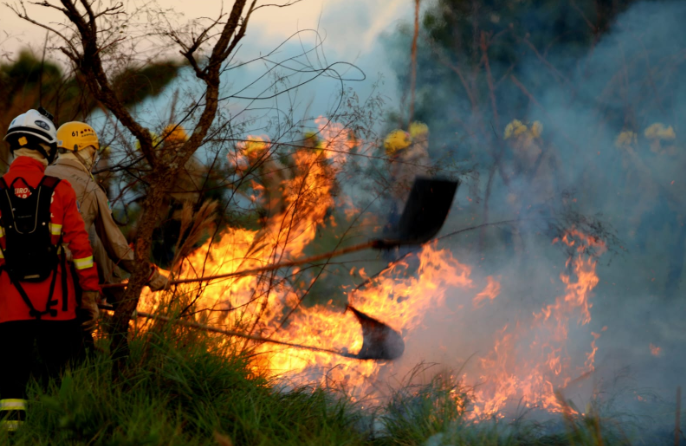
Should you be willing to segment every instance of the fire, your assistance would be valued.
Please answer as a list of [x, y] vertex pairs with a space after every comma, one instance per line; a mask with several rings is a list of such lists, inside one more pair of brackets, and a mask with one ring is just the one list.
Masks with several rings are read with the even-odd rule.
[[[476, 361], [478, 370], [459, 377], [467, 384], [475, 385], [472, 416], [476, 419], [500, 414], [511, 401], [520, 401], [527, 407], [538, 407], [557, 412], [562, 410], [555, 392], [572, 382], [571, 378], [593, 370], [598, 334], [592, 333], [591, 349], [582, 365], [575, 368], [566, 347], [569, 326], [575, 317], [578, 324], [585, 325], [591, 321], [591, 292], [598, 283], [595, 258], [586, 255], [591, 249], [597, 254], [605, 250], [602, 242], [572, 228], [561, 239], [575, 254], [568, 263], [569, 271], [559, 276], [566, 292], [532, 315], [530, 322], [520, 321], [503, 326], [495, 335], [489, 353]], [[186, 279], [225, 274], [303, 257], [306, 248], [317, 238], [317, 230], [333, 220], [328, 217], [331, 208], [338, 204], [351, 222], [358, 212], [351, 199], [343, 194], [336, 202], [332, 197], [337, 175], [353, 147], [351, 134], [341, 125], [321, 117], [317, 120], [325, 151], [300, 149], [293, 154], [294, 174], [281, 183], [285, 203], [284, 210], [268, 219], [260, 230], [229, 228], [217, 239], [209, 240], [181, 263], [174, 278]], [[361, 325], [344, 304], [331, 302], [314, 306], [299, 305], [317, 277], [306, 269], [292, 268], [251, 276], [236, 277], [204, 283], [179, 286], [173, 298], [187, 305], [194, 317], [204, 323], [283, 341], [353, 353], [359, 352], [363, 342]], [[485, 286], [472, 278], [472, 268], [453, 257], [451, 251], [433, 243], [424, 246], [406, 260], [393, 265], [365, 288], [347, 291], [347, 301], [361, 311], [384, 322], [402, 334], [405, 341], [410, 341], [420, 332], [428, 313], [445, 310], [448, 298], [458, 289], [467, 296], [472, 305], [459, 305], [458, 311], [476, 311], [501, 300], [501, 277], [487, 277]], [[394, 363], [355, 360], [326, 353], [264, 343], [254, 346], [254, 367], [267, 371], [294, 385], [316, 382], [325, 386], [343, 389], [355, 398], [379, 397], [377, 381], [388, 373], [402, 373], [402, 367]], [[141, 310], [154, 310], [160, 303], [151, 292], [141, 298]], [[352, 268], [351, 273], [367, 278], [364, 268]], [[244, 340], [227, 338], [225, 342], [247, 345]], [[258, 141], [269, 146], [267, 137]], [[258, 202], [262, 191], [256, 187]]]
[[544, 306], [539, 312], [534, 314], [530, 325], [521, 323], [511, 329], [506, 325], [496, 337], [494, 348], [488, 356], [480, 360], [480, 380], [483, 384], [477, 388], [474, 396], [475, 402], [472, 416], [476, 419], [501, 415], [508, 402], [515, 402], [530, 408], [539, 408], [554, 412], [559, 412], [570, 409], [562, 407], [556, 393], [571, 383], [571, 377], [594, 371], [594, 362], [597, 349], [596, 342], [600, 335], [592, 332], [591, 350], [586, 356], [583, 367], [575, 368], [566, 347], [568, 332], [572, 319], [576, 314], [577, 324], [586, 325], [591, 321], [590, 311], [592, 304], [588, 301], [599, 280], [596, 271], [596, 261], [593, 257], [583, 258], [586, 251], [592, 248], [599, 254], [606, 249], [602, 242], [573, 228], [563, 235], [562, 242], [571, 247], [575, 247], [576, 255], [567, 262], [567, 266], [572, 268], [573, 273], [562, 273], [559, 278], [565, 286], [565, 294], [556, 298], [555, 303]]
[[661, 348], [657, 346], [656, 346], [651, 343], [649, 346], [650, 347], [651, 355], [656, 356], [654, 357], [659, 357], [661, 353]]
[[482, 306], [485, 299], [490, 299], [492, 302], [500, 293], [500, 281], [495, 279], [490, 275], [487, 279], [487, 284], [486, 288], [475, 296], [472, 302], [475, 309]]

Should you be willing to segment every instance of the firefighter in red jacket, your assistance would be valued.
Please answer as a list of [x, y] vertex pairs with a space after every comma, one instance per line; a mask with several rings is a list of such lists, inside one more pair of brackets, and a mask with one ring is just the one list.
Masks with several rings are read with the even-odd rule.
[[[98, 315], [97, 302], [99, 290], [97, 269], [94, 267], [89, 239], [79, 212], [75, 192], [67, 181], [43, 175], [47, 165], [54, 160], [56, 152], [56, 130], [48, 112], [42, 111], [31, 110], [15, 118], [10, 125], [4, 140], [8, 142], [14, 159], [8, 171], [0, 180], [0, 359], [0, 426], [11, 431], [16, 430], [23, 420], [26, 406], [25, 389], [31, 373], [35, 343], [44, 368], [38, 379], [55, 376], [71, 361], [83, 356], [83, 331], [92, 332]], [[68, 267], [66, 253], [70, 253], [74, 268]], [[77, 299], [77, 288], [81, 296]], [[81, 313], [77, 321], [77, 311]]]

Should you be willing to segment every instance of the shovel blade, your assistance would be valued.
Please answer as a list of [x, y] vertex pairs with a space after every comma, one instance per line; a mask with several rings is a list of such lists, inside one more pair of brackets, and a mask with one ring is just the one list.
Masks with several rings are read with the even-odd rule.
[[392, 230], [391, 234], [379, 242], [387, 246], [398, 245], [420, 245], [432, 239], [441, 229], [450, 210], [456, 192], [460, 181], [416, 177], [407, 202], [405, 206], [397, 227]]
[[349, 305], [348, 307], [355, 315], [362, 326], [363, 334], [363, 345], [360, 351], [354, 356], [358, 359], [367, 360], [393, 360], [399, 358], [404, 352], [405, 345], [400, 333], [383, 323], [371, 317]]

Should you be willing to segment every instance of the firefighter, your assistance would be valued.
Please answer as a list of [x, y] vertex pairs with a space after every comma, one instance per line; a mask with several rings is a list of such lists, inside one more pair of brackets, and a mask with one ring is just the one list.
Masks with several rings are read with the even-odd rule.
[[[187, 234], [180, 234], [181, 226], [180, 215], [185, 204], [190, 203], [196, 211], [201, 207], [203, 195], [202, 190], [207, 184], [207, 170], [193, 155], [180, 171], [165, 201], [162, 212], [157, 215], [157, 226], [153, 234], [152, 245], [152, 255], [155, 260], [165, 267], [171, 267], [176, 254], [174, 249], [180, 239], [184, 240]], [[188, 135], [179, 124], [169, 124], [162, 132], [160, 137], [152, 133], [153, 144], [158, 151], [161, 159], [171, 159], [175, 155], [166, 155], [178, 151], [188, 139]], [[135, 238], [136, 229], [135, 226], [129, 234], [130, 239]], [[135, 146], [140, 151], [140, 142]]]
[[237, 146], [244, 157], [243, 161], [237, 163], [236, 168], [238, 172], [249, 177], [261, 192], [262, 200], [262, 219], [264, 224], [272, 218], [285, 212], [286, 208], [284, 184], [286, 178], [285, 167], [276, 159], [275, 152], [271, 151], [272, 146], [266, 137], [253, 136], [249, 135], [245, 141]]
[[[61, 125], [57, 132], [57, 146], [60, 154], [55, 163], [46, 169], [46, 174], [69, 181], [75, 190], [80, 212], [85, 223], [86, 230], [91, 236], [93, 251], [101, 280], [107, 283], [117, 283], [121, 281], [120, 268], [129, 273], [133, 272], [137, 265], [134, 259], [134, 254], [126, 239], [113, 219], [106, 193], [89, 172], [95, 163], [100, 146], [97, 135], [92, 127], [82, 122], [69, 122]], [[160, 273], [155, 265], [151, 264], [148, 285], [152, 291], [158, 291], [167, 288], [168, 284], [167, 278]], [[121, 293], [114, 292], [108, 295], [116, 306], [121, 298]]]
[[[551, 145], [546, 147], [542, 138], [543, 126], [539, 121], [528, 123], [515, 119], [505, 127], [503, 137], [505, 142], [511, 150], [511, 162], [506, 168], [511, 178], [510, 192], [507, 196], [507, 202], [512, 211], [520, 218], [535, 214], [550, 217], [553, 212], [550, 203], [554, 199], [559, 188], [559, 161]], [[510, 234], [513, 248], [516, 254], [522, 254], [525, 248], [525, 233], [520, 225], [513, 225]]]
[[546, 195], [539, 198], [544, 201], [552, 198], [552, 180], [549, 169], [545, 169], [546, 153], [543, 146], [542, 136], [543, 126], [538, 120], [528, 124], [516, 119], [505, 127], [503, 138], [511, 151], [511, 165], [506, 168], [516, 183], [508, 197], [508, 202], [519, 211], [524, 207], [530, 205], [532, 200], [536, 202], [540, 191]]
[[[667, 229], [670, 239], [666, 249], [667, 275], [664, 291], [664, 296], [669, 299], [673, 299], [679, 295], [681, 277], [686, 257], [686, 216], [684, 212], [683, 201], [675, 194], [670, 197], [667, 192], [683, 190], [686, 185], [682, 173], [686, 165], [686, 159], [677, 145], [675, 132], [672, 126], [657, 122], [646, 128], [643, 134], [650, 147], [650, 152], [643, 150], [645, 163], [650, 179], [647, 186], [640, 191], [644, 197], [639, 201], [644, 205], [640, 212], [640, 223], [636, 231], [637, 241], [640, 249], [652, 248], [649, 241], [654, 240], [656, 235]], [[660, 181], [665, 183], [658, 187]]]
[[[89, 332], [94, 329], [98, 315], [97, 303], [99, 288], [97, 271], [94, 265], [88, 235], [78, 210], [76, 194], [68, 182], [44, 174], [46, 167], [55, 159], [57, 142], [55, 127], [48, 112], [41, 109], [28, 111], [16, 117], [11, 123], [5, 137], [14, 159], [8, 171], [0, 180], [0, 341], [0, 421], [5, 429], [13, 432], [23, 423], [26, 406], [26, 385], [30, 379], [35, 341], [43, 366], [39, 378], [54, 377], [71, 361], [83, 358], [83, 331]], [[71, 254], [74, 268], [68, 268], [66, 247]], [[76, 282], [81, 291], [81, 298], [77, 299]], [[77, 321], [77, 312], [84, 313]]]
[[390, 173], [390, 190], [393, 200], [389, 222], [393, 225], [397, 224], [412, 187], [414, 180], [417, 176], [426, 176], [430, 174], [430, 160], [428, 152], [428, 126], [420, 122], [412, 122], [409, 127], [408, 131], [394, 130], [387, 136], [384, 142], [385, 152], [390, 163], [389, 169]]
[[[419, 122], [412, 122], [409, 127], [408, 131], [397, 129], [388, 134], [384, 142], [385, 153], [389, 161], [391, 205], [385, 232], [391, 234], [395, 232], [405, 205], [408, 199], [414, 181], [417, 176], [428, 176], [431, 170], [428, 150], [429, 140], [428, 142], [429, 130], [426, 124]], [[383, 258], [388, 261], [393, 261], [412, 252], [413, 248], [408, 246], [384, 252]]]

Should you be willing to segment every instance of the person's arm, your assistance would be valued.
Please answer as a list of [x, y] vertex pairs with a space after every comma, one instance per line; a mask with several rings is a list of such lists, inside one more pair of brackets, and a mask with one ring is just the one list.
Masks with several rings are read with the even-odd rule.
[[134, 271], [136, 266], [134, 258], [134, 253], [112, 216], [105, 193], [98, 187], [93, 191], [97, 208], [97, 215], [94, 221], [96, 233], [109, 257], [115, 264], [130, 274]]
[[[136, 266], [133, 251], [128, 244], [126, 239], [113, 219], [106, 195], [100, 188], [96, 188], [94, 192], [98, 208], [98, 214], [95, 220], [95, 230], [105, 250], [112, 261], [118, 266], [130, 274], [135, 270]], [[164, 289], [168, 286], [167, 278], [160, 274], [156, 266], [150, 263], [151, 271], [148, 282], [150, 289], [154, 291], [158, 291]]]

